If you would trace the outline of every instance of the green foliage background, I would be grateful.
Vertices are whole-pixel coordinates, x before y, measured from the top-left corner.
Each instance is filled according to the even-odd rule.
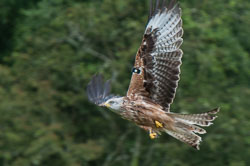
[[[106,79],[111,78],[113,85],[113,93],[125,95],[129,83],[133,61],[141,40],[147,20],[148,6],[147,0],[22,0],[0,0],[0,7],[0,165],[5,166],[126,166],[191,166],[195,165],[214,166],[245,166],[250,165],[250,41],[250,2],[245,0],[181,0],[180,4],[183,10],[184,34],[184,42],[182,48],[184,52],[181,79],[175,101],[171,108],[175,112],[199,113],[220,106],[221,111],[214,125],[208,128],[208,134],[204,135],[200,151],[195,150],[165,134],[156,140],[150,140],[147,133],[106,109],[100,108],[88,102],[85,90],[87,84],[93,74],[102,73]]]

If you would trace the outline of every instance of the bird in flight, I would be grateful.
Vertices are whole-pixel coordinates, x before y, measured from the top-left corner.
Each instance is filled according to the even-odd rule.
[[[150,9],[148,21],[143,37],[140,48],[139,48],[135,58],[135,63],[132,72],[132,77],[126,96],[115,96],[110,94],[110,81],[103,82],[103,79],[101,75],[94,75],[87,87],[87,92],[89,100],[93,103],[100,106],[108,107],[114,112],[118,114],[123,118],[133,122],[140,127],[148,131],[151,139],[157,138],[162,132],[164,132],[185,143],[199,150],[199,145],[201,141],[201,137],[196,134],[205,134],[206,130],[198,126],[206,127],[211,125],[213,120],[216,118],[215,114],[219,113],[219,108],[217,108],[207,112],[194,114],[183,114],[170,112],[170,106],[173,102],[180,77],[180,66],[182,62],[181,60],[183,53],[180,47],[183,41],[182,37],[183,33],[181,14],[181,9],[176,1],[174,0],[167,4],[164,0],[156,0],[154,4],[151,0],[150,3]]]

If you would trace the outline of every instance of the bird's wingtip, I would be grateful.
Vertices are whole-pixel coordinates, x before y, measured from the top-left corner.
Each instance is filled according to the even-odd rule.
[[[103,103],[113,96],[114,95],[110,95],[110,91],[111,87],[110,84],[110,80],[109,80],[105,82],[103,80],[103,75],[99,74],[95,74],[92,78],[90,82],[88,83],[87,88],[87,94],[89,101],[100,106],[102,106]]]

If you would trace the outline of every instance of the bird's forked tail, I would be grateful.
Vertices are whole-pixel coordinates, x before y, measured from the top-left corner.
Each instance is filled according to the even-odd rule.
[[[174,126],[174,130],[165,130],[168,134],[181,141],[190,145],[195,148],[199,150],[199,145],[201,141],[201,137],[196,134],[205,134],[206,132],[207,131],[202,128],[201,128],[197,126],[202,126],[206,127],[211,125],[213,120],[218,116],[214,116],[219,112],[219,108],[217,108],[210,111],[198,114],[185,114],[171,113],[167,115],[171,116],[174,120],[175,121]]]

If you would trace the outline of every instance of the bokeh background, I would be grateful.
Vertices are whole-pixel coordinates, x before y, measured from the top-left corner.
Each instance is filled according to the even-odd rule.
[[[99,73],[103,74],[106,79],[111,79],[114,94],[125,95],[130,80],[131,70],[136,52],[140,44],[146,23],[149,4],[147,0],[0,0],[0,7],[0,166],[194,166],[198,165],[207,166],[250,166],[250,36],[250,1],[243,0],[179,0],[183,13],[184,41],[182,48],[184,52],[181,78],[174,103],[171,107],[173,112],[199,113],[220,106],[221,111],[213,126],[208,128],[208,134],[204,135],[201,150],[197,151],[165,134],[155,140],[150,140],[147,132],[140,129],[133,124],[123,119],[106,109],[98,107],[88,102],[85,89],[92,75]]]

